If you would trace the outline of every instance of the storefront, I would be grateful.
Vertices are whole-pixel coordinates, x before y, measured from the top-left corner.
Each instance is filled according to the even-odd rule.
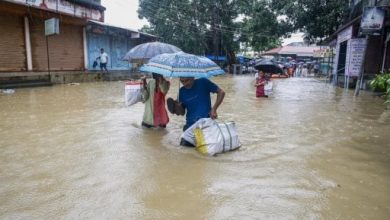
[[[111,70],[128,70],[133,66],[127,61],[121,60],[131,48],[139,44],[147,42],[156,41],[157,37],[147,34],[128,29],[112,26],[107,25],[101,22],[89,21],[86,27],[88,63],[86,64],[88,70],[98,70],[98,67],[93,68],[93,64],[96,58],[100,56],[100,49],[103,48],[109,57],[107,68]]]
[[[97,3],[84,1],[65,1],[55,0],[47,1],[37,0],[35,1],[10,0],[6,1],[0,1],[0,27],[1,31],[0,40],[0,76],[16,75],[11,72],[18,72],[18,75],[29,75],[33,72],[47,72],[50,66],[50,71],[82,71],[85,69],[84,60],[85,55],[84,50],[84,28],[88,19],[104,20],[104,7]],[[45,20],[55,18],[59,20],[59,33],[55,35],[45,36]]]
[[[385,17],[382,29],[382,23],[380,28],[377,32],[364,33],[365,29],[362,26],[362,18],[364,24],[365,15],[363,14],[351,20],[337,31],[333,36],[337,38],[335,48],[336,53],[333,68],[333,83],[348,88],[355,86],[358,79],[361,79],[361,87],[365,88],[367,83],[383,70],[390,68],[390,60],[388,48],[390,25],[390,21],[389,17]],[[383,10],[389,12],[389,7],[384,5],[379,7],[368,7],[370,8]],[[369,19],[372,20],[376,16],[371,13]]]

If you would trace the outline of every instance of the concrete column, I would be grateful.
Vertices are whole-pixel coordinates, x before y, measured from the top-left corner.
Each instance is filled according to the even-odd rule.
[[[28,71],[32,71],[33,68],[32,63],[32,59],[31,42],[30,35],[29,24],[29,20],[27,16],[24,17],[24,22],[25,40],[26,53],[27,65],[27,69]]]
[[[88,67],[88,63],[89,65],[88,58],[88,51],[87,42],[86,29],[87,28],[83,27],[83,39],[84,55],[84,67],[87,71]]]

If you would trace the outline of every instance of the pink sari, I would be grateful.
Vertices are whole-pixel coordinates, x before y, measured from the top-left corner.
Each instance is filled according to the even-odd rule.
[[[256,87],[256,97],[265,97],[264,86],[265,85],[260,85]],[[266,81],[264,77],[257,79],[257,83],[265,83]]]

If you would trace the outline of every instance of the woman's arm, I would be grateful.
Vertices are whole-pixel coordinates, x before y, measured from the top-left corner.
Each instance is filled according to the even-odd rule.
[[[162,93],[167,94],[168,91],[170,87],[170,82],[165,79],[166,78],[161,77],[160,79],[159,77],[159,87]]]

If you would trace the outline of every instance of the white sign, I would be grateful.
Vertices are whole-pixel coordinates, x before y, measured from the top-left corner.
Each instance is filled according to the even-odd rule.
[[[133,39],[140,38],[140,33],[137,32],[137,33],[132,32],[131,35],[132,40]]]
[[[361,26],[360,24],[361,32],[364,34],[371,34],[375,32],[377,32],[381,30],[383,25],[385,15],[385,11],[383,8],[375,7],[365,7],[364,10],[361,21]]]
[[[347,54],[346,58],[345,75],[348,76],[359,76],[364,58],[363,56],[365,51],[367,42],[365,38],[357,38],[355,39],[351,39],[348,43]]]
[[[52,19],[45,20],[45,36],[46,36],[52,35],[59,34],[59,19],[57,18],[50,18]]]
[[[337,43],[339,44],[343,42],[352,38],[352,26],[349,27],[340,32],[337,37]]]

